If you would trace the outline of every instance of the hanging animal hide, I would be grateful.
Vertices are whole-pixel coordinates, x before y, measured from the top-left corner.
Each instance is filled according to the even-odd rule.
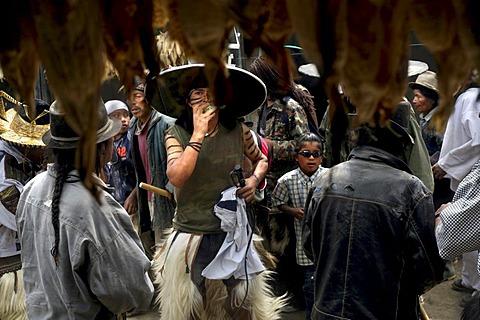
[[[0,63],[4,75],[18,91],[19,94],[30,108],[30,114],[35,114],[35,107],[33,96],[34,88],[39,62],[36,31],[31,16],[32,14],[27,0],[20,0],[16,1],[8,1],[3,4],[2,12],[4,13],[0,22],[0,28],[2,35],[0,43]]]
[[[427,45],[435,58],[438,65],[438,70],[437,74],[440,97],[438,109],[435,115],[432,119],[435,123],[436,127],[441,130],[444,126],[449,117],[454,105],[454,95],[458,88],[467,78],[474,65],[474,60],[469,58],[469,54],[464,45],[468,41],[474,52],[475,45],[471,35],[467,35],[466,27],[460,27],[463,24],[469,25],[469,21],[463,17],[467,8],[465,1],[461,1],[439,0],[434,6],[428,0],[412,1],[411,22],[416,34],[421,41]],[[478,43],[477,46],[477,64],[480,60],[478,53]],[[453,2],[457,2],[456,7]]]
[[[95,143],[96,108],[105,67],[105,56],[111,61],[128,93],[136,76],[144,77],[144,69],[150,70],[150,79],[159,72],[161,67],[155,36],[159,28],[165,28],[188,56],[206,64],[206,74],[218,104],[229,102],[231,89],[225,64],[226,41],[235,25],[241,27],[247,54],[259,46],[279,68],[287,80],[291,70],[288,55],[283,47],[289,36],[295,34],[309,59],[317,65],[330,101],[333,135],[341,139],[349,122],[337,89],[339,83],[344,84],[361,120],[382,125],[389,118],[406,91],[408,56],[408,32],[412,29],[433,54],[437,62],[440,97],[440,107],[434,119],[439,126],[445,125],[453,106],[454,93],[474,67],[480,68],[480,3],[475,0],[440,0],[434,3],[426,0],[337,0],[254,0],[241,2],[230,0],[74,0],[19,0],[6,2],[3,9],[6,13],[0,22],[0,63],[4,75],[17,90],[18,94],[28,105],[33,106],[33,90],[39,62],[46,68],[50,87],[67,114],[67,120],[81,136],[80,151],[77,164],[88,188],[93,187],[89,177],[94,165]]]
[[[77,154],[77,167],[86,187],[93,192],[95,188],[91,175],[94,169],[96,153],[97,111],[98,101],[100,97],[99,90],[104,69],[101,8],[96,0],[68,1],[60,2],[53,0],[32,1],[34,22],[38,33],[38,42],[44,45],[39,47],[40,58],[47,72],[48,80],[53,92],[66,114],[66,119],[70,126],[80,135],[79,150]]]

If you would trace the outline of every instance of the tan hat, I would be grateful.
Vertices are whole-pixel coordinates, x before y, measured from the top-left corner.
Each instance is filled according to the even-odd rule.
[[[44,145],[41,138],[45,132],[49,130],[49,125],[39,125],[34,122],[40,117],[45,116],[49,112],[42,113],[34,120],[30,122],[25,121],[17,112],[15,109],[10,109],[6,112],[7,122],[3,124],[3,128],[5,131],[0,134],[0,138],[10,143],[22,146],[33,147],[44,147]]]
[[[419,87],[428,89],[433,91],[438,94],[436,73],[431,71],[425,71],[418,76],[415,82],[410,82],[409,85],[412,89],[418,89]]]

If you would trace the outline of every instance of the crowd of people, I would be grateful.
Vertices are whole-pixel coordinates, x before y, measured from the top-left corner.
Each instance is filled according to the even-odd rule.
[[[480,317],[479,233],[480,103],[479,75],[475,69],[459,88],[454,109],[444,131],[432,124],[439,101],[436,73],[428,69],[409,84],[413,94],[411,103],[404,98],[386,125],[358,124],[355,109],[348,96],[348,88],[342,87],[350,124],[339,154],[333,163],[329,117],[318,124],[314,98],[302,84],[283,78],[274,64],[260,55],[247,70],[227,65],[229,77],[223,104],[217,106],[200,63],[166,68],[153,83],[138,79],[124,100],[99,101],[94,193],[84,187],[76,167],[78,135],[68,123],[58,100],[50,104],[37,99],[37,117],[31,120],[24,105],[9,97],[14,106],[0,111],[0,319],[115,319],[157,308],[161,319],[280,319],[285,312],[304,308],[306,319],[418,319],[422,317],[421,295],[442,281],[453,278],[452,261],[462,257],[462,277],[452,282],[452,289],[472,294],[463,301],[465,320]]]

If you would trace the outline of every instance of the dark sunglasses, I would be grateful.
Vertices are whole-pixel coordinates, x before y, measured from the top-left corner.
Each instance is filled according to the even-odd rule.
[[[322,152],[317,150],[312,152],[308,150],[301,150],[303,151],[299,151],[298,154],[304,157],[309,158],[311,156],[315,157],[313,158],[317,158],[321,156],[322,156]]]

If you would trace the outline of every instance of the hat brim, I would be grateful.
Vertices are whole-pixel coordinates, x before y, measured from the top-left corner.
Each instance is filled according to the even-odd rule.
[[[409,60],[408,69],[408,77],[411,77],[422,73],[428,70],[429,67],[427,63],[421,61],[413,60]]]
[[[420,83],[414,82],[410,82],[409,85],[412,90],[419,89],[426,90],[426,91],[431,93],[432,96],[437,96],[438,98],[438,91],[434,88],[433,87],[424,85]]]
[[[315,64],[311,63],[303,65],[302,65],[298,68],[298,72],[301,74],[312,77],[317,78],[321,78],[321,76]]]
[[[51,134],[51,130],[48,130],[42,137],[43,143],[48,147],[52,149],[73,149],[77,147],[80,138],[76,139],[77,140],[63,141],[54,139]],[[119,133],[122,127],[122,123],[119,119],[115,119],[109,118],[107,124],[103,129],[101,133],[98,134],[96,142],[97,144],[113,137]]]
[[[158,77],[147,83],[145,96],[149,97],[151,106],[158,111],[164,114],[177,118],[182,114],[183,110],[187,107],[186,102],[188,94],[192,89],[209,87],[204,72],[204,64],[192,64],[173,68],[162,71]],[[243,69],[231,66],[227,66],[229,73],[228,80],[232,87],[232,96],[229,103],[226,104],[225,109],[229,116],[236,118],[242,117],[250,113],[262,105],[266,98],[266,87],[258,77]]]
[[[0,138],[5,141],[14,145],[23,147],[36,148],[41,148],[46,147],[42,140],[42,137],[36,138],[31,136],[23,135],[15,131],[10,129],[10,125],[17,114],[16,110],[12,108],[6,111],[6,117],[7,121],[0,120]],[[38,125],[37,128],[43,127],[47,128],[49,125]]]

